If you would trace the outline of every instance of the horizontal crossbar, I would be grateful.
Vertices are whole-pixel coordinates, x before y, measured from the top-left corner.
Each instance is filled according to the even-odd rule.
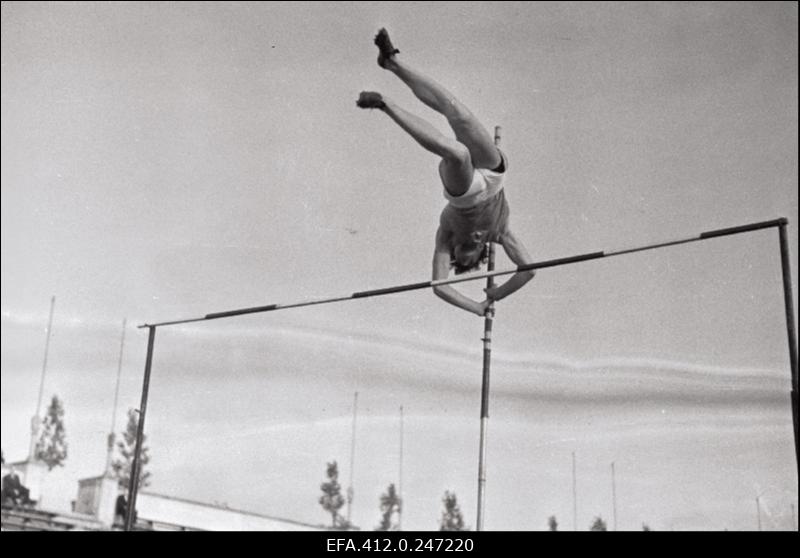
[[[509,269],[466,274],[446,279],[428,281],[357,292],[347,295],[283,304],[272,304],[211,313],[201,317],[144,324],[137,327],[141,328],[149,328],[206,321],[256,313],[260,313],[372,297],[414,290],[418,290],[512,274],[520,272],[560,266],[591,260],[649,250],[770,228],[788,225],[786,217],[772,220],[704,232],[690,237],[621,249],[593,252],[527,264]]]

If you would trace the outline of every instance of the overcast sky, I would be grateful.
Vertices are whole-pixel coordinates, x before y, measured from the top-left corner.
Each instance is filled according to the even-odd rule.
[[[133,325],[246,306],[296,301],[428,279],[442,197],[435,160],[381,113],[354,107],[360,90],[381,90],[447,132],[446,123],[375,62],[374,34],[385,25],[404,58],[449,87],[489,127],[502,125],[512,227],[537,260],[662,241],[776,217],[789,217],[795,302],[798,234],[797,3],[170,3],[2,3],[2,445],[6,458],[23,459],[38,393],[50,296],[57,296],[45,393],[64,399],[70,454],[66,467],[52,474],[49,506],[68,509],[79,479],[101,473],[112,412],[121,323],[128,320],[116,430],[139,400],[147,334]],[[773,229],[541,271],[523,290],[498,304],[494,333],[486,529],[546,529],[550,514],[572,529],[572,451],[578,462],[578,528],[585,529],[598,514],[611,523],[610,463],[616,463],[619,529],[755,529],[755,497],[765,504],[765,529],[793,529],[797,484],[789,397],[790,385],[777,232]],[[423,291],[158,330],[146,427],[152,456],[152,491],[315,523],[328,520],[317,500],[327,461],[339,460],[343,485],[349,484],[353,393],[359,391],[352,519],[365,530],[378,525],[378,496],[399,477],[400,405],[404,406],[404,528],[436,529],[444,490],[456,491],[468,524],[475,526],[482,321]],[[478,297],[480,283],[462,289]]]

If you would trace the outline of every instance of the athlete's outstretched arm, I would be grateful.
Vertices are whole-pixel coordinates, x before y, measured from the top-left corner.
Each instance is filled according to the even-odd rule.
[[[482,302],[475,301],[470,298],[465,296],[450,285],[434,286],[434,292],[438,297],[455,306],[477,315],[483,317],[489,304],[488,299]],[[449,248],[444,241],[444,236],[440,228],[436,236],[436,246],[433,261],[433,280],[446,279],[449,274],[451,258]]]
[[[535,270],[529,270],[516,273],[503,284],[489,289],[485,289],[488,299],[495,301],[499,301],[520,289],[535,276]],[[533,261],[522,242],[509,230],[503,236],[501,241],[505,251],[511,260],[518,266],[533,263]]]

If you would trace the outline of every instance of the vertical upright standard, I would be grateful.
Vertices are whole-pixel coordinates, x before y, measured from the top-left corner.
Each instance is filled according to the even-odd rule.
[[[149,330],[146,361],[140,407],[137,428],[137,432],[133,463],[130,471],[127,510],[125,521],[125,531],[132,531],[136,516],[136,503],[138,490],[141,452],[150,379],[155,336],[156,330],[156,326],[147,326]]]
[[[784,218],[779,220],[779,239],[780,245],[786,322],[787,328],[792,388],[791,399],[796,457],[796,465],[798,469],[798,477],[800,477],[800,452],[798,442],[798,353],[793,304],[789,247],[786,230],[788,221]]]
[[[480,427],[480,442],[478,473],[478,488],[477,531],[483,531],[485,502],[486,466],[486,440],[488,424],[489,390],[490,382],[491,341],[494,312],[494,304],[492,303],[487,309],[485,316],[485,323],[483,340],[483,364]],[[494,244],[490,242],[488,246],[488,263],[487,268],[489,272],[494,271]],[[496,125],[494,139],[495,145],[499,146],[501,138],[501,127]],[[494,277],[487,277],[487,288],[494,287]]]

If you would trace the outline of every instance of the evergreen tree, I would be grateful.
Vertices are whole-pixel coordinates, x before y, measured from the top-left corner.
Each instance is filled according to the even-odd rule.
[[[597,516],[591,526],[589,531],[607,531],[607,526],[605,522],[601,516]]]
[[[389,531],[398,529],[398,525],[392,522],[392,517],[395,513],[400,514],[402,503],[393,483],[388,486],[386,493],[382,494],[380,498],[380,508],[382,515],[381,524],[375,529],[379,531]]]
[[[336,529],[348,529],[350,526],[346,519],[339,514],[339,510],[344,506],[345,500],[341,493],[341,487],[338,481],[338,465],[336,461],[327,464],[327,469],[326,474],[328,478],[327,482],[321,484],[320,488],[324,494],[319,498],[319,502],[325,511],[331,514],[332,520],[332,527]]]
[[[138,411],[134,409],[129,409],[126,429],[122,434],[122,439],[117,442],[117,448],[119,455],[112,463],[112,469],[114,477],[118,480],[121,487],[127,490],[129,488],[135,452],[138,426]],[[139,481],[138,488],[143,488],[149,485],[150,472],[145,471],[145,466],[150,462],[149,449],[145,444],[146,436],[143,434],[139,463],[139,472],[138,477]]]
[[[644,523],[642,525],[642,530],[645,531],[651,531],[651,529],[648,524]]]
[[[469,529],[464,524],[462,513],[458,505],[456,494],[446,491],[443,500],[444,508],[440,522],[440,531],[465,531]]]
[[[54,395],[49,406],[39,434],[39,438],[35,446],[34,455],[36,459],[44,462],[50,471],[57,466],[62,466],[67,456],[67,449],[66,434],[64,424],[64,409],[62,404],[58,397]]]
[[[549,530],[552,531],[558,531],[558,523],[555,516],[553,515],[548,518],[548,522]]]

